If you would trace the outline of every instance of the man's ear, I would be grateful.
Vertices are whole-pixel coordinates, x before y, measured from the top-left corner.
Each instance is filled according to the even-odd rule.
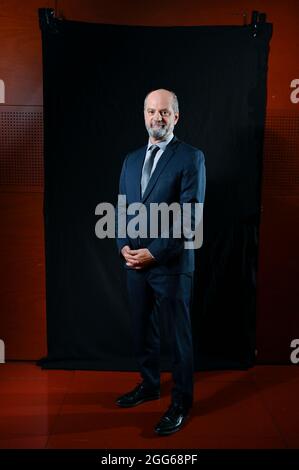
[[[179,113],[175,113],[175,125],[178,121],[179,117]]]

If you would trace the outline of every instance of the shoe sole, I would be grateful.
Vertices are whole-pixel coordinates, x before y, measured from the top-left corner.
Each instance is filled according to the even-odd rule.
[[[121,407],[122,408],[128,408],[136,406],[143,403],[143,402],[156,400],[160,399],[160,394],[159,396],[151,397],[146,398],[132,404],[120,404],[116,402],[117,406]]]

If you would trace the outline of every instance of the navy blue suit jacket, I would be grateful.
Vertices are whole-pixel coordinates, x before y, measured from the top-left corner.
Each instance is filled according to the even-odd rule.
[[[206,181],[204,156],[202,151],[183,142],[174,136],[162,154],[150,179],[142,198],[141,195],[141,181],[142,169],[146,153],[147,146],[142,147],[128,154],[124,161],[120,177],[119,193],[126,196],[127,204],[142,202],[149,211],[149,205],[154,202],[159,204],[163,202],[169,204],[176,202],[180,204],[187,203],[204,203]],[[117,223],[116,226],[116,237],[119,253],[125,245],[129,245],[132,249],[148,248],[156,261],[149,267],[153,271],[163,274],[170,274],[185,273],[194,271],[194,249],[184,249],[184,238],[149,238],[131,238],[127,236],[123,238],[117,238]],[[128,223],[131,216],[127,216]],[[133,269],[128,267],[124,265],[128,269]]]

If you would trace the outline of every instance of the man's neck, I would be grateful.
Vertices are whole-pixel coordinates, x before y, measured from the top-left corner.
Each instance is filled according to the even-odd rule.
[[[152,137],[150,137],[150,140],[151,144],[157,144],[164,141],[165,139],[166,141],[166,138],[156,139]]]
[[[162,138],[158,139],[153,138],[155,137],[150,136],[149,139],[152,145],[153,144],[157,144],[161,142],[165,141],[170,137],[172,133],[170,133],[168,134]]]

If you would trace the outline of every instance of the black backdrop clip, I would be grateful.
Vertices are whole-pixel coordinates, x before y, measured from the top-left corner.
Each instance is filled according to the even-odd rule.
[[[265,23],[266,21],[266,15],[265,13],[261,13],[255,10],[253,12],[252,10],[251,25],[250,23],[253,38],[256,38],[258,35],[260,29],[259,27],[260,25]]]
[[[39,21],[40,29],[45,32],[46,31],[54,33],[58,33],[58,26],[59,18],[55,17],[55,10],[51,8],[40,8],[38,9]]]

